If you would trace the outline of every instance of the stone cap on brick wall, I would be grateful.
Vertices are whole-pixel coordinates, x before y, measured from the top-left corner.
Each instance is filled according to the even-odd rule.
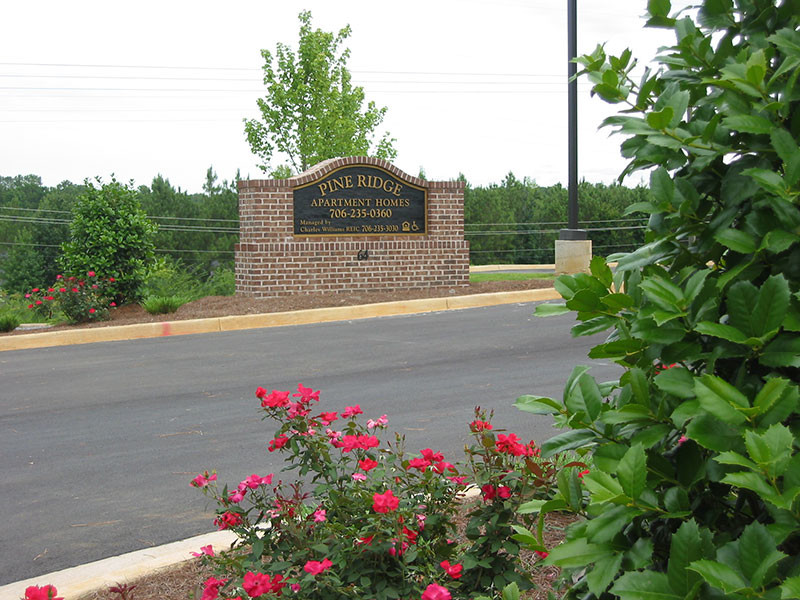
[[[420,187],[428,188],[435,187],[439,189],[461,189],[465,188],[465,182],[456,180],[452,181],[430,181],[409,175],[386,160],[374,157],[365,157],[347,157],[327,159],[317,164],[300,174],[287,179],[249,180],[239,180],[239,188],[254,186],[262,187],[267,186],[275,188],[280,187],[293,188],[324,177],[327,173],[345,166],[366,165],[382,168],[400,179]]]

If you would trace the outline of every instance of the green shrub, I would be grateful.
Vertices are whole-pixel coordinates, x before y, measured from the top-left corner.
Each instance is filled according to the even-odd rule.
[[[157,297],[180,296],[192,301],[205,295],[201,276],[178,260],[165,259],[145,277],[141,290],[143,298]]]
[[[173,295],[171,296],[153,296],[148,298],[142,302],[142,306],[149,314],[160,314],[173,313],[181,306],[189,301],[187,298],[180,296]]]
[[[235,274],[233,269],[220,267],[216,269],[202,287],[203,291],[203,296],[230,296],[235,294]]]
[[[140,288],[148,272],[155,263],[154,241],[156,226],[148,220],[140,205],[138,194],[131,186],[126,186],[112,179],[111,183],[104,184],[98,179],[99,188],[87,181],[86,191],[79,197],[73,208],[73,214],[70,226],[70,240],[62,245],[61,263],[65,276],[83,277],[91,269],[114,279],[108,290],[118,304],[138,300],[141,296]]]
[[[12,331],[18,327],[22,323],[19,317],[16,313],[10,312],[0,313],[0,332],[8,332]]]
[[[591,262],[591,274],[561,276],[555,284],[567,304],[536,309],[541,315],[577,310],[573,336],[612,331],[607,340],[590,351],[590,358],[615,361],[626,370],[619,381],[599,384],[580,366],[573,371],[561,401],[529,396],[517,400],[523,410],[554,415],[557,424],[568,429],[543,444],[543,455],[568,449],[592,452],[593,468],[581,478],[576,471],[559,478],[559,493],[553,501],[528,503],[525,513],[570,508],[588,518],[570,529],[565,543],[551,552],[547,562],[563,567],[571,598],[800,598],[800,249],[800,150],[796,141],[800,134],[800,4],[795,0],[705,0],[698,14],[699,28],[690,17],[670,18],[668,0],[649,1],[650,25],[675,29],[678,44],[662,53],[662,70],[632,81],[630,52],[608,57],[601,48],[579,60],[595,84],[593,91],[609,102],[627,104],[626,114],[605,121],[629,136],[621,148],[630,161],[625,173],[650,168],[653,199],[634,208],[650,214],[645,246],[621,257],[615,274],[599,256]]]

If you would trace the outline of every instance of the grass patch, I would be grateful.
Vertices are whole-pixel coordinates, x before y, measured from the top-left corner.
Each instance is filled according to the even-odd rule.
[[[152,296],[143,301],[141,305],[149,314],[160,314],[173,313],[181,306],[189,301],[186,297],[175,295],[169,296]]]
[[[12,331],[18,327],[21,323],[20,319],[16,313],[8,312],[9,313],[0,314],[0,332],[8,332]]]
[[[549,280],[555,280],[556,276],[554,273],[537,273],[515,272],[491,272],[487,273],[470,273],[470,282],[475,283],[487,281],[505,281],[528,280],[534,279]]]

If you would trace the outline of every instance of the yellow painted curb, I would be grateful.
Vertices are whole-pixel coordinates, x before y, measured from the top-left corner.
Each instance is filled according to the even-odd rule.
[[[469,271],[472,273],[492,272],[505,271],[518,271],[541,270],[539,271],[549,270],[554,271],[555,267],[555,264],[511,264],[507,265],[484,265],[470,266]]]
[[[411,300],[251,315],[239,315],[191,320],[139,324],[36,333],[0,337],[0,351],[20,350],[68,345],[204,333],[306,324],[429,312],[559,299],[560,295],[552,288]]]

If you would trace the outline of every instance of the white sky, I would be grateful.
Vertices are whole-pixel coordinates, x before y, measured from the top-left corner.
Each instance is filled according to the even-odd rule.
[[[144,0],[138,2],[29,0],[3,3],[3,32],[0,38],[0,175],[38,174],[46,185],[116,174],[116,178],[146,185],[159,173],[188,192],[200,192],[207,168],[212,165],[222,179],[231,179],[239,168],[243,177],[263,178],[244,137],[242,118],[258,116],[255,99],[262,94],[260,50],[282,42],[296,47],[301,9],[312,10],[314,27],[334,32],[349,23],[354,31],[345,44],[351,49],[350,68],[368,98],[389,109],[383,126],[397,139],[397,167],[415,176],[423,166],[429,179],[452,179],[462,171],[473,185],[498,184],[510,170],[519,178],[529,176],[542,185],[567,182],[567,0],[404,0],[396,2],[349,0],[231,0],[227,2]],[[578,0],[578,53],[587,53],[603,41],[614,54],[630,46],[642,65],[650,63],[658,47],[673,42],[668,32],[643,28],[646,0]],[[620,138],[596,127],[614,109],[589,95],[587,82],[579,87],[579,176],[591,182],[611,183],[626,164],[619,155]],[[639,176],[625,182],[635,186]]]

